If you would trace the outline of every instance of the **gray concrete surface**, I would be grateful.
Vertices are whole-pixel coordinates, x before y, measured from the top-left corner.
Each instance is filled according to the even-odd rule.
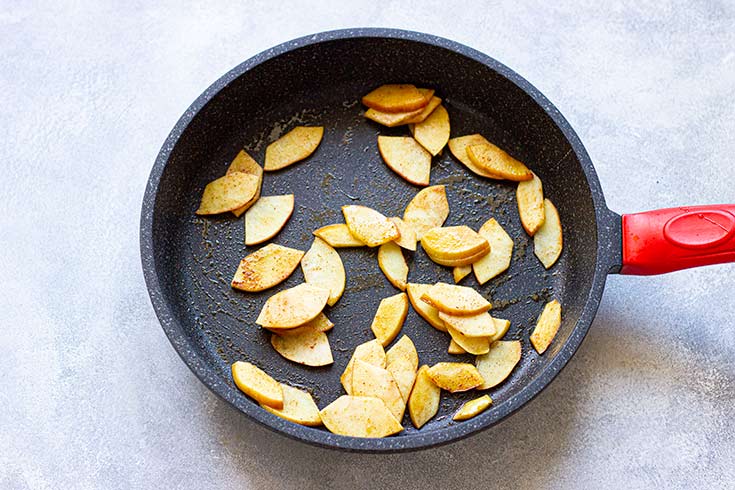
[[[421,453],[387,456],[341,454],[299,445],[256,426],[211,395],[183,365],[163,335],[148,300],[137,255],[139,208],[147,176],[161,143],[180,114],[204,88],[235,64],[276,43],[316,31],[353,26],[391,26],[430,32],[469,44],[501,60],[529,79],[558,106],[578,131],[597,166],[610,206],[621,213],[682,204],[735,202],[735,5],[731,2],[557,2],[495,2],[464,4],[444,1],[294,2],[193,3],[184,7],[175,2],[49,2],[0,0],[0,389],[0,488],[501,488],[732,488],[735,483],[735,325],[735,267],[729,265],[648,278],[611,277],[596,322],[577,356],[551,387],[518,414],[494,429],[460,443]]]

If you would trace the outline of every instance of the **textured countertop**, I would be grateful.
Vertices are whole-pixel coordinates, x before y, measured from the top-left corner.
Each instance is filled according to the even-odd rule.
[[[443,1],[320,2],[310,6],[276,2],[212,3],[180,6],[178,2],[0,2],[0,373],[0,488],[468,488],[731,488],[735,483],[735,324],[735,266],[727,265],[646,278],[610,276],[598,316],[578,354],[552,385],[524,409],[495,428],[460,443],[418,453],[382,456],[343,454],[301,445],[259,427],[212,395],[181,362],[158,325],[144,286],[138,251],[139,212],[146,179],[161,144],[180,114],[209,84],[233,66],[273,44],[313,32],[355,26],[399,27],[433,33],[470,45],[509,65],[546,94],[575,127],[594,161],[610,208],[622,213],[686,204],[735,202],[735,5],[731,2],[603,2],[489,2],[480,8]]]

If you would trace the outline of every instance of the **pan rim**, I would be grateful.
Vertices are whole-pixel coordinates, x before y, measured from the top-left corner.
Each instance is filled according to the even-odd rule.
[[[298,441],[325,448],[354,452],[391,453],[419,450],[455,442],[493,426],[510,416],[533,399],[551,383],[579,348],[589,329],[599,306],[610,266],[606,252],[612,233],[608,225],[612,214],[607,208],[595,169],[579,137],[556,107],[532,84],[503,64],[483,53],[460,43],[429,34],[412,31],[386,28],[357,28],[327,31],[291,40],[261,52],[233,68],[208,87],[186,110],[176,123],[163,144],[150,173],[142,203],[140,223],[140,247],[142,268],[150,299],[162,329],[180,357],[205,386],[222,399],[262,426]],[[569,337],[553,360],[529,383],[495,410],[490,410],[463,423],[423,433],[380,439],[367,439],[336,435],[324,430],[294,424],[261,409],[258,405],[234,396],[230,387],[220,382],[212,367],[201,361],[193,350],[189,348],[189,338],[179,333],[178,323],[163,294],[154,257],[153,218],[159,183],[171,153],[183,133],[199,111],[232,82],[246,72],[267,61],[293,50],[322,43],[356,38],[378,38],[401,39],[442,48],[469,58],[490,68],[516,85],[538,104],[562,132],[581,165],[591,192],[595,213],[597,236],[597,248],[592,283],[581,314]]]

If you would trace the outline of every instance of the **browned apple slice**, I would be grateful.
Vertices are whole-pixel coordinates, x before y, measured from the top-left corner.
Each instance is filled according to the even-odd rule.
[[[292,288],[281,291],[267,299],[255,323],[266,328],[296,328],[315,318],[321,313],[329,298],[330,290],[308,284],[303,283]]]
[[[377,339],[384,347],[391,343],[400,331],[402,327],[408,312],[408,299],[405,293],[399,293],[399,294],[382,299],[376,312],[373,321],[371,325],[371,329]]]
[[[422,108],[428,104],[431,96],[427,98],[425,93],[423,93],[413,85],[409,84],[386,84],[375,89],[362,98],[362,103],[367,107],[381,111],[391,113],[412,111]]]
[[[561,305],[556,299],[546,305],[539,318],[533,332],[530,337],[531,343],[539,354],[543,354],[553,340],[561,324]]]
[[[533,176],[532,172],[521,162],[515,159],[498,147],[489,142],[484,144],[472,145],[467,148],[467,153],[470,159],[476,166],[480,167],[489,172],[508,180],[517,181],[531,180]]]
[[[482,384],[484,380],[475,366],[466,363],[446,362],[440,362],[429,368],[427,373],[433,382],[441,388],[452,393],[466,391],[474,388]]]
[[[283,336],[275,334],[271,335],[271,343],[274,349],[283,357],[299,364],[316,367],[329,365],[333,363],[333,358],[330,345],[327,337],[325,333],[315,328],[305,327],[300,327],[298,335],[291,334]]]
[[[447,351],[449,354],[458,355],[465,354],[467,353],[459,344],[458,345],[454,339],[450,339],[450,343]]]
[[[442,265],[458,266],[470,264],[489,252],[490,248],[488,240],[467,226],[451,226],[447,227],[438,227],[428,230],[423,236],[421,240],[422,247],[433,261]]]
[[[532,180],[519,182],[516,193],[518,208],[522,225],[528,235],[533,236],[543,224],[545,219],[544,199],[542,183],[539,177],[534,174]]]
[[[218,214],[235,210],[249,203],[255,195],[259,187],[259,180],[256,176],[239,172],[233,172],[217,179],[211,182],[205,187],[199,207],[196,211],[196,215],[209,215]]]
[[[290,218],[294,208],[294,194],[289,195],[269,196],[262,197],[245,213],[245,243],[247,246],[259,244],[268,240],[280,232]]]
[[[488,394],[483,396],[469,401],[462,405],[459,411],[453,416],[453,420],[458,421],[466,420],[475,417],[491,406],[492,401]]]
[[[409,270],[401,249],[395,242],[389,242],[380,246],[378,254],[378,263],[381,270],[392,285],[401,290],[405,290],[407,285],[407,278]]]
[[[428,291],[433,285],[426,284],[408,283],[407,286],[407,291],[411,304],[418,314],[432,326],[439,331],[446,332],[446,327],[444,323],[439,317],[439,312],[438,310],[421,299],[422,295]]]
[[[382,344],[376,339],[358,345],[355,349],[352,356],[340,378],[341,384],[347,393],[351,395],[352,389],[352,372],[354,361],[359,359],[382,368],[386,368],[386,354]]]
[[[263,177],[263,169],[248,153],[243,150],[242,149],[231,163],[226,173],[240,172],[253,175],[258,178],[258,186],[256,192],[251,200],[246,204],[239,208],[232,211],[232,212],[236,217],[240,217],[244,212],[256,202],[260,195]]]
[[[470,135],[453,138],[448,141],[448,145],[452,155],[456,158],[471,171],[476,174],[484,177],[496,179],[502,179],[502,177],[482,167],[476,165],[469,157],[467,150],[468,147],[473,145],[489,143],[489,141],[479,134]]]
[[[378,246],[395,240],[399,238],[400,234],[395,224],[379,212],[365,206],[355,205],[342,206],[342,211],[347,225],[352,235],[370,247]]]
[[[297,126],[277,140],[270,144],[266,149],[264,171],[273,171],[282,169],[287,167],[310,156],[317,148],[323,136],[324,131],[324,127],[313,127]]]
[[[491,252],[472,264],[475,276],[480,284],[484,284],[509,268],[511,262],[514,243],[513,240],[495,219],[492,218],[483,224],[478,233],[487,240],[490,246],[490,251]]]
[[[303,257],[301,261],[301,265],[305,281],[310,284],[330,290],[328,305],[333,306],[340,298],[344,292],[346,279],[345,274],[345,270],[340,257],[336,250],[316,236],[310,249]]]
[[[414,139],[434,157],[442,150],[449,140],[450,132],[450,122],[447,110],[440,104],[423,122],[415,124],[413,133]]]
[[[486,354],[489,350],[490,344],[489,337],[472,337],[466,336],[449,325],[447,323],[447,330],[453,340],[469,354],[477,355]]]
[[[399,422],[403,417],[405,408],[405,404],[398,386],[390,372],[385,369],[357,359],[353,365],[352,382],[352,394],[355,396],[369,396],[378,398],[382,400]]]
[[[472,265],[465,265],[463,266],[455,266],[453,269],[453,278],[455,283],[459,283],[461,280],[472,272]]]
[[[414,138],[402,136],[381,136],[378,136],[378,147],[382,158],[386,165],[407,181],[413,184],[424,186],[429,184],[431,165],[431,154],[424,149]]]
[[[438,282],[422,294],[421,299],[438,310],[452,315],[463,316],[476,315],[491,309],[491,304],[481,295],[475,290],[469,287],[448,284],[442,282]]]
[[[258,292],[274,286],[288,278],[296,268],[304,255],[303,251],[275,244],[269,244],[242,259],[234,276],[231,283],[231,287],[248,292]]]
[[[560,256],[563,248],[563,240],[562,229],[558,211],[549,199],[544,199],[545,218],[543,224],[534,235],[534,252],[547,270],[554,265]]]
[[[343,395],[320,411],[320,416],[326,428],[335,434],[355,437],[374,438],[385,437],[402,431],[403,428],[400,423],[393,415],[380,398]]]
[[[447,218],[449,214],[449,205],[446,196],[445,186],[441,185],[428,187],[418,192],[408,204],[404,212],[403,220],[410,225],[414,229],[417,239],[420,240],[427,231],[433,228],[441,226]]]
[[[470,337],[491,337],[495,335],[496,331],[496,327],[494,319],[486,312],[475,315],[467,316],[454,316],[443,312],[439,312],[439,317],[448,326],[452,327],[460,332],[464,335]]]
[[[402,248],[413,251],[416,251],[416,244],[417,242],[415,230],[407,223],[398,217],[391,217],[388,219],[395,224],[401,236],[394,242]]]
[[[288,421],[302,425],[309,426],[318,426],[322,425],[319,410],[311,395],[307,392],[284,384],[280,384],[283,391],[283,409],[276,409],[264,404],[260,404],[264,409]]]
[[[491,388],[498,385],[507,378],[521,359],[521,341],[497,341],[492,343],[488,352],[476,358],[476,367],[484,379],[484,383],[476,388],[482,390]]]
[[[413,424],[418,429],[435,416],[438,411],[441,391],[428,374],[429,367],[425,365],[418,370],[416,379],[408,401],[409,414]]]
[[[326,226],[314,231],[313,234],[326,242],[331,246],[335,248],[350,247],[356,247],[365,246],[365,243],[353,236],[346,224],[339,223]]]
[[[284,399],[282,387],[278,382],[258,367],[248,362],[242,361],[237,361],[231,365],[233,379],[237,387],[246,394],[262,404],[278,409],[283,408]]]
[[[432,96],[428,104],[423,108],[419,114],[405,121],[404,124],[417,124],[422,122],[441,104],[442,100],[440,97]],[[418,90],[424,90],[423,88]]]

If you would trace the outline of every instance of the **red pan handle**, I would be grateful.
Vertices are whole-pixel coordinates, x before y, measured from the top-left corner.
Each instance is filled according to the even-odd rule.
[[[631,275],[654,275],[689,268],[728,262],[735,262],[735,204],[670,208],[622,216],[623,246],[623,265],[620,273]]]

